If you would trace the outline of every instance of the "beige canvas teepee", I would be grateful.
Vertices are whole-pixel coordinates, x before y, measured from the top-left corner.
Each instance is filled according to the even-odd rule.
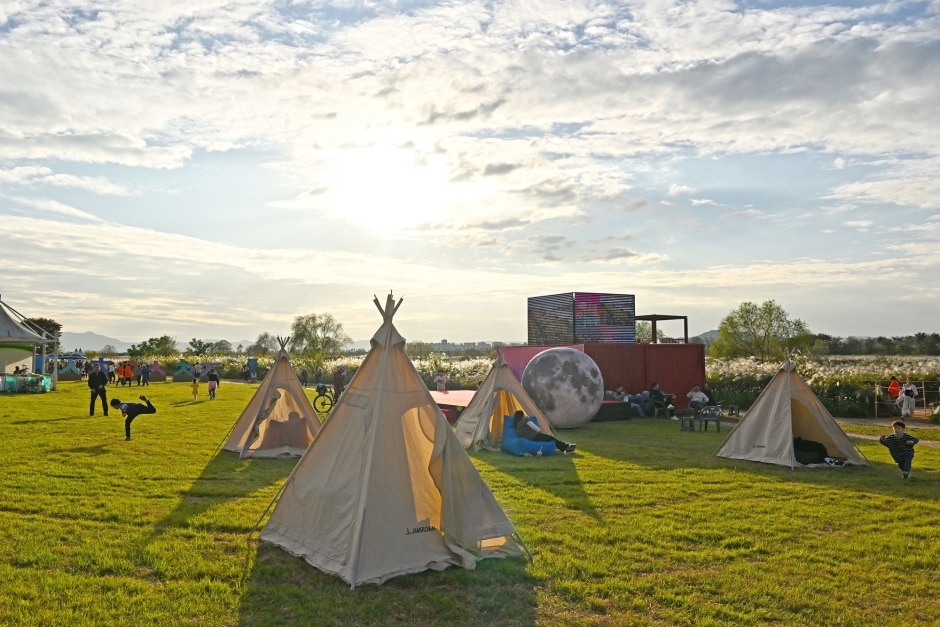
[[[513,538],[514,528],[453,433],[404,350],[404,342],[391,321],[398,308],[390,294],[384,309],[375,301],[385,321],[372,339],[372,348],[323,427],[287,481],[260,539],[278,545],[325,572],[337,575],[352,585],[383,582],[396,576],[455,565],[473,569],[478,559],[522,554],[522,550]]]
[[[282,347],[275,356],[273,364],[256,392],[236,422],[223,449],[240,453],[240,457],[263,458],[301,456],[307,448],[320,428],[320,421],[290,363],[290,357],[284,347],[289,339],[277,338]]]
[[[462,446],[468,448],[498,450],[502,435],[504,416],[512,416],[518,409],[536,418],[543,433],[554,435],[554,432],[547,420],[513,374],[500,352],[490,371],[471,401],[460,416],[455,426],[455,432]]]
[[[793,441],[795,437],[822,443],[831,457],[852,465],[870,465],[867,461],[798,374],[788,358],[738,424],[716,452],[715,456],[756,461],[794,467],[803,465],[796,461]]]

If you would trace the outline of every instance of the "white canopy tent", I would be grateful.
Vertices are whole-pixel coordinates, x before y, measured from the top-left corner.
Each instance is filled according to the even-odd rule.
[[[52,334],[31,323],[28,319],[7,303],[0,298],[0,373],[4,372],[8,364],[16,364],[30,357],[29,367],[31,371],[35,366],[35,356],[40,353],[42,357],[41,363],[45,365],[47,352],[51,352],[53,356],[52,389],[56,389],[58,380],[58,334]]]

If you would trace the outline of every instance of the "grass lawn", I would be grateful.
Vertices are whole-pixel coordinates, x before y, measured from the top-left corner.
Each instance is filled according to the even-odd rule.
[[[710,456],[727,432],[683,433],[676,422],[646,420],[593,424],[564,435],[579,442],[578,455],[529,460],[491,453],[474,454],[475,463],[533,552],[535,560],[486,560],[474,571],[451,569],[405,577],[351,592],[346,584],[273,547],[248,540],[248,533],[296,461],[241,460],[226,451],[210,456],[256,388],[224,383],[217,401],[190,401],[186,384],[154,384],[147,390],[160,412],[134,422],[134,440],[125,443],[120,412],[89,418],[84,383],[64,383],[57,394],[0,398],[0,423],[8,437],[0,458],[0,625],[756,625],[903,625],[940,623],[940,536],[940,449],[920,447],[911,480],[903,481],[884,448],[872,441],[858,442],[874,467],[792,471],[765,465],[716,459]],[[111,389],[111,395],[136,397],[136,390]]]

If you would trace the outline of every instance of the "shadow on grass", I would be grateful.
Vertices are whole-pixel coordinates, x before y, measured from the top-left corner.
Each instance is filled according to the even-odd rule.
[[[585,451],[610,460],[662,471],[687,470],[697,474],[692,478],[693,483],[711,479],[704,473],[715,471],[729,471],[753,475],[756,479],[805,484],[871,494],[879,494],[928,501],[940,500],[940,491],[929,488],[937,486],[937,475],[929,471],[921,471],[921,490],[917,481],[907,483],[902,493],[899,489],[900,473],[895,464],[871,459],[872,467],[857,467],[791,468],[764,463],[715,457],[714,453],[732,430],[723,428],[720,434],[713,432],[681,432],[677,422],[670,423],[636,420],[629,424],[602,423],[584,432]],[[917,468],[917,458],[915,458],[915,477]]]
[[[154,525],[153,531],[144,541],[145,546],[172,528],[196,528],[205,527],[209,530],[234,533],[248,533],[244,521],[199,521],[210,509],[222,507],[228,503],[245,498],[254,493],[284,480],[291,472],[298,459],[266,459],[262,460],[240,459],[237,454],[222,449],[206,465],[200,475],[182,495],[181,501],[175,508]],[[262,506],[256,514],[261,516]]]
[[[521,558],[489,559],[481,561],[474,572],[451,566],[443,572],[430,571],[394,578],[381,585],[365,585],[354,591],[340,578],[326,574],[273,545],[258,543],[253,545],[253,566],[248,576],[246,590],[239,609],[239,624],[244,626],[331,625],[387,625],[391,626],[490,625],[527,627],[536,625],[536,579],[527,572],[528,563]]]
[[[15,425],[25,425],[45,423],[52,423],[79,420],[92,420],[99,415],[94,416],[73,416],[36,420],[22,420],[12,421],[6,424]],[[103,417],[109,417],[107,416],[102,416]]]
[[[111,453],[110,444],[103,444],[101,445],[86,447],[79,447],[63,449],[58,449],[50,450],[49,455],[61,453],[72,454],[81,454],[93,456],[98,456]]]
[[[199,405],[209,401],[206,399],[196,400],[188,399],[186,400],[180,401],[170,404],[174,407]]]
[[[597,520],[601,520],[601,516],[584,488],[575,466],[575,456],[559,453],[549,457],[533,458],[519,457],[499,452],[486,451],[479,454],[479,458],[501,472],[524,482],[529,486],[549,493],[561,499],[569,509],[580,511]]]

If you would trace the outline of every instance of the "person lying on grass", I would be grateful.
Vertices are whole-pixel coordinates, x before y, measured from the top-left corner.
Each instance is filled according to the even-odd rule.
[[[892,423],[894,434],[879,437],[879,442],[889,449],[890,454],[901,470],[903,479],[909,478],[912,472],[912,463],[914,455],[914,447],[919,441],[919,439],[904,432],[906,426],[904,422],[896,421]]]
[[[576,444],[564,442],[548,434],[543,433],[537,421],[534,417],[527,417],[523,411],[519,410],[514,413],[514,425],[517,435],[521,438],[532,441],[549,441],[554,442],[556,449],[561,452],[571,453],[575,452]]]
[[[111,406],[122,411],[122,416],[126,416],[125,423],[126,442],[131,440],[131,424],[136,417],[143,414],[155,414],[157,410],[146,396],[142,395],[138,399],[145,401],[146,405],[138,403],[122,403],[117,397],[110,402]]]

